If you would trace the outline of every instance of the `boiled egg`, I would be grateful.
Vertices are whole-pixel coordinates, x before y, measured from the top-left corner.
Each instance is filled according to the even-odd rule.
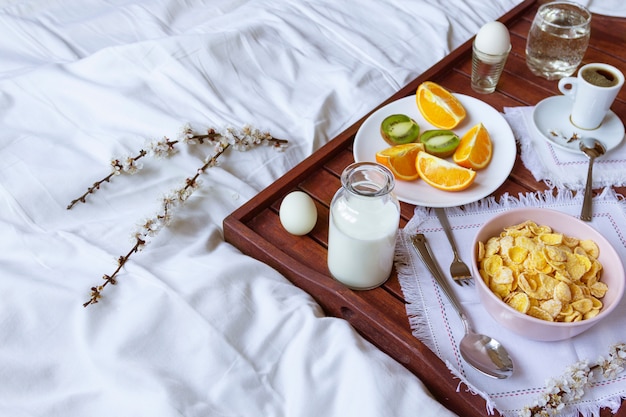
[[[509,51],[510,45],[510,36],[507,27],[499,21],[494,21],[488,23],[481,27],[476,36],[474,43],[475,47],[480,51],[486,54],[495,55],[499,55]]]
[[[313,199],[306,193],[299,191],[294,191],[285,196],[281,203],[279,210],[279,215],[280,221],[284,229],[291,234],[300,236],[308,233],[314,228],[317,221],[317,210]]]

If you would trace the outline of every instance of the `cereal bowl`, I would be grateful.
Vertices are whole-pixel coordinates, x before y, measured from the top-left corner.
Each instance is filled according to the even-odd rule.
[[[609,315],[619,304],[624,293],[625,277],[623,265],[618,254],[612,246],[602,235],[589,225],[570,215],[550,209],[538,208],[520,208],[507,211],[490,219],[479,229],[472,243],[473,253],[472,266],[476,282],[476,286],[480,301],[491,316],[504,327],[526,338],[539,341],[556,341],[571,338],[587,330]],[[596,316],[579,321],[567,322],[543,320],[521,312],[507,304],[501,297],[497,296],[483,279],[479,271],[478,254],[479,241],[485,243],[489,238],[500,235],[504,228],[523,223],[529,220],[540,226],[550,226],[553,232],[580,239],[594,241],[599,249],[598,261],[602,264],[602,268],[600,281],[607,285],[608,289],[601,300],[603,305]]]

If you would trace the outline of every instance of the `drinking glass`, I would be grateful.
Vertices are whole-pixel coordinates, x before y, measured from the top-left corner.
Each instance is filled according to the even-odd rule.
[[[558,79],[572,75],[581,62],[588,46],[590,34],[591,13],[585,7],[569,1],[556,1],[540,6],[529,31],[526,48],[526,63],[533,74],[540,76],[549,80]]]
[[[494,92],[501,76],[511,47],[505,52],[501,54],[489,54],[479,50],[474,42],[473,46],[471,88],[478,93],[487,94]]]

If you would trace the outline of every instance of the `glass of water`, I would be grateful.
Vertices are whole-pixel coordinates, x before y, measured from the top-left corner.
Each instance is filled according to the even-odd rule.
[[[541,5],[535,16],[527,38],[526,53],[526,61],[529,68],[534,74],[550,80],[559,79],[573,74],[581,62],[588,46],[590,34],[591,13],[584,6],[568,1],[557,1]]]

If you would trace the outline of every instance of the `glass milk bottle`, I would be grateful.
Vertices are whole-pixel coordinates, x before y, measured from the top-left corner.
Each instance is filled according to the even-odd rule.
[[[374,288],[384,283],[390,276],[394,258],[396,237],[399,225],[400,207],[397,199],[392,191],[395,184],[393,174],[385,167],[376,163],[364,162],[349,165],[343,172],[341,178],[342,186],[334,196],[330,206],[328,249],[328,267],[333,277],[352,289],[364,290]]]

